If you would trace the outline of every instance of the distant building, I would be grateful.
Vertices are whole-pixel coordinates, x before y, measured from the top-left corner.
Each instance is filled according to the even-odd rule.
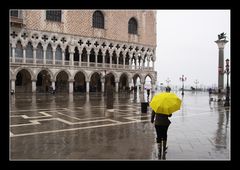
[[[125,90],[129,88],[129,84],[132,80],[136,86],[136,79],[139,77],[141,85],[143,91],[146,77],[150,77],[152,85],[155,86],[157,74],[154,70],[154,63],[156,59],[155,53],[156,49],[156,11],[150,10],[10,10],[10,37],[9,42],[10,54],[10,88],[17,92],[46,92],[53,88],[57,92],[104,92],[106,84],[110,84],[114,87],[116,92]]]

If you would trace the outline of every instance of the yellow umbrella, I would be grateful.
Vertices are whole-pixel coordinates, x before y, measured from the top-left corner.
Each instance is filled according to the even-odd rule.
[[[181,101],[182,102],[176,94],[167,92],[163,92],[165,93],[156,94],[152,99],[150,103],[150,107],[156,112],[154,113],[160,113],[164,114],[169,115],[176,111],[180,109],[181,105]]]

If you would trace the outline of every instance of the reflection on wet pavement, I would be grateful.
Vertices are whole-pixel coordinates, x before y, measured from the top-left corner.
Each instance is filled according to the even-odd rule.
[[[10,155],[11,159],[39,159],[44,160],[48,159],[79,160],[93,159],[108,160],[133,160],[143,159],[150,160],[159,160],[158,156],[154,125],[150,123],[150,116],[151,110],[150,107],[147,114],[141,113],[141,101],[146,101],[146,96],[138,93],[134,94],[115,94],[113,101],[113,113],[106,109],[106,96],[100,93],[88,94],[17,94],[10,96]],[[222,103],[214,102],[209,102],[209,97],[207,93],[199,92],[198,94],[186,92],[182,104],[182,108],[171,116],[171,123],[168,133],[168,148],[167,153],[160,159],[167,160],[230,160],[230,126],[231,112],[230,108],[224,108]],[[180,93],[176,93],[180,98]]]

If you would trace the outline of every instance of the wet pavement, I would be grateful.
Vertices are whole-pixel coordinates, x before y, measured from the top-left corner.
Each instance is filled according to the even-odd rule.
[[[13,160],[159,160],[158,155],[155,130],[154,126],[150,121],[151,109],[148,107],[148,113],[141,113],[141,101],[146,100],[146,95],[130,93],[115,94],[113,101],[113,113],[106,109],[106,96],[100,93],[90,93],[89,95],[85,94],[17,94],[10,96],[10,159]],[[222,102],[209,102],[209,96],[207,92],[186,92],[184,96],[181,110],[175,112],[170,119],[172,123],[169,127],[168,134],[168,149],[164,159],[168,160],[230,160],[230,134],[231,110],[223,106]],[[181,99],[181,91],[176,93]]]

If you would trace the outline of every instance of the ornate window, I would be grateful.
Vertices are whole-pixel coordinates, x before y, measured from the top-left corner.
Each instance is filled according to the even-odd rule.
[[[101,28],[104,29],[104,16],[102,12],[100,11],[95,11],[93,14],[93,18],[92,23],[93,21],[93,27],[97,28]]]
[[[137,34],[137,31],[138,27],[137,22],[135,18],[131,18],[128,23],[128,33],[131,34]]]
[[[37,47],[36,54],[37,54],[36,58],[41,59],[43,59],[43,48],[40,42]]]
[[[46,10],[46,20],[52,21],[61,22],[61,17],[62,13],[61,10]]]
[[[50,44],[48,44],[46,52],[46,59],[53,59],[53,55],[52,48]]]
[[[28,42],[26,49],[26,58],[33,58],[33,47],[31,43],[32,42]]]
[[[18,10],[11,10],[10,12],[10,16],[16,17],[20,16],[18,14]]]
[[[57,61],[58,60],[62,60],[62,51],[59,45],[58,45],[56,49],[55,56]]]
[[[15,57],[22,58],[23,56],[23,49],[20,41],[18,41],[16,45],[15,53]]]

